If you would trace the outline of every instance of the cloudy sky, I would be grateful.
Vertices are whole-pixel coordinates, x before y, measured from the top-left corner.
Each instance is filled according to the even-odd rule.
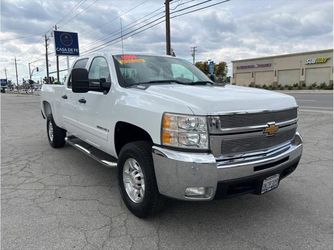
[[[59,30],[79,32],[80,52],[84,54],[97,47],[115,53],[121,52],[121,42],[117,39],[120,35],[120,15],[122,20],[123,34],[127,34],[123,42],[125,51],[165,54],[165,24],[162,19],[164,7],[164,0],[38,0],[1,0],[1,34],[0,77],[5,78],[4,68],[7,69],[8,79],[15,80],[14,56],[18,61],[19,82],[23,78],[28,79],[28,63],[32,62],[32,68],[39,67],[41,71],[33,74],[36,81],[45,75],[45,57],[44,36],[45,32],[50,38],[49,55],[51,67],[49,71],[55,71],[55,60],[53,42],[51,35],[53,26],[57,23]],[[231,60],[289,53],[333,48],[333,5],[332,0],[231,0],[223,4],[171,19],[172,46],[177,56],[184,58],[191,61],[190,46],[197,46],[196,60],[203,60],[226,61],[231,68]],[[220,2],[222,0],[173,0],[171,4],[172,17],[196,9]],[[60,58],[60,69],[66,69],[66,58]],[[140,33],[136,33],[146,28],[150,28]],[[193,8],[184,9],[196,4]],[[162,22],[154,27],[149,26]]]

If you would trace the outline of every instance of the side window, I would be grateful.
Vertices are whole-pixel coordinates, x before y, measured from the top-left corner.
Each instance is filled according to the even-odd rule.
[[[102,91],[100,87],[101,81],[105,81],[105,82],[109,87],[107,88],[107,92],[109,91],[111,80],[110,73],[107,61],[104,57],[97,57],[93,59],[89,71],[88,79],[89,78],[90,89],[92,89],[96,88],[96,91]]]
[[[182,65],[180,64],[172,64],[172,66],[171,68],[174,79],[181,78],[182,78],[181,81],[184,80],[194,81],[198,81],[198,78],[188,69]]]
[[[73,67],[73,69],[78,68],[85,68],[88,61],[88,58],[83,58],[85,59],[81,59],[77,61],[76,61]],[[70,74],[69,77],[69,78],[67,86],[68,88],[72,88],[72,79]]]

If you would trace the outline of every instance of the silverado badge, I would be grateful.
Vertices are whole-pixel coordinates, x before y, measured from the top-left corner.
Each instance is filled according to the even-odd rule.
[[[267,136],[271,136],[277,133],[279,129],[279,126],[274,123],[276,122],[269,122],[268,121],[267,126],[263,131],[263,133],[267,135]]]

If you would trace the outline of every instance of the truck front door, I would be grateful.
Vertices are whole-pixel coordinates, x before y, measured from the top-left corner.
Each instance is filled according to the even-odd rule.
[[[74,135],[80,138],[84,137],[83,136],[81,132],[81,128],[79,118],[78,105],[78,101],[82,98],[82,94],[80,93],[73,93],[72,90],[72,81],[71,74],[69,74],[66,84],[64,92],[59,98],[62,98],[62,108],[63,120],[66,130],[70,133],[68,134]],[[77,61],[76,61],[73,67],[74,68],[86,68],[87,62],[88,62],[88,58],[84,58]]]
[[[90,91],[86,93],[81,94],[82,96],[81,100],[76,104],[78,107],[78,119],[81,129],[80,133],[84,133],[84,140],[94,146],[100,148],[107,144],[110,127],[108,115],[110,115],[110,111],[112,108],[112,99],[109,93],[110,87],[103,92],[100,87],[101,81],[105,81],[107,85],[111,86],[111,79],[107,59],[101,56],[97,56],[92,59],[89,69],[89,77]]]

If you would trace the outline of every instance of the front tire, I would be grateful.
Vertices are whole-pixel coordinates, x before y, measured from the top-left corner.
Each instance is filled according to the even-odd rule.
[[[63,129],[57,126],[54,121],[53,117],[51,114],[47,116],[47,134],[50,145],[55,148],[59,148],[64,146],[65,144],[66,130]]]
[[[125,145],[121,150],[118,163],[118,174],[119,186],[122,198],[126,206],[132,213],[138,217],[143,218],[158,212],[163,208],[164,199],[159,192],[157,187],[152,156],[152,147],[151,143],[144,141],[137,141]]]

